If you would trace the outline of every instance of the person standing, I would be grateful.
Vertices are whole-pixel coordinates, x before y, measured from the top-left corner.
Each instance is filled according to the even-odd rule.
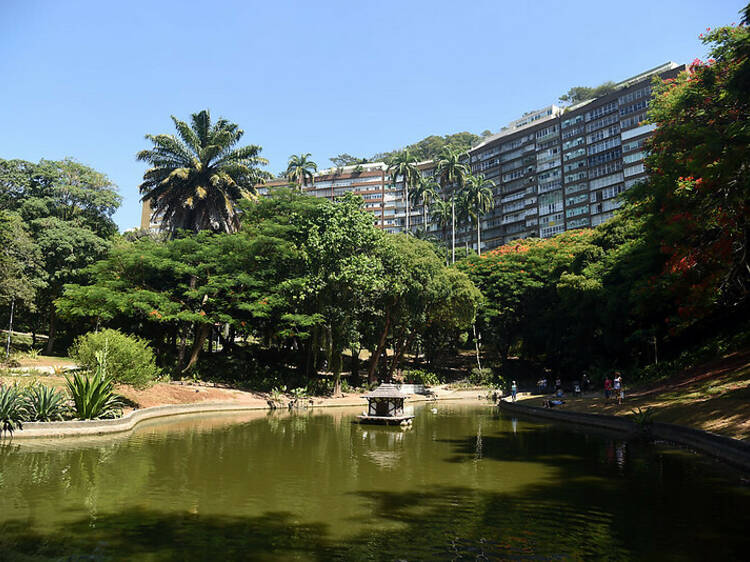
[[[609,401],[611,395],[612,385],[612,381],[608,375],[606,376],[604,383],[604,387],[605,401]]]
[[[517,391],[518,390],[516,381],[514,380],[512,383],[511,389],[512,401],[514,402],[516,401]]]
[[[622,405],[622,401],[624,397],[624,389],[623,389],[621,373],[619,372],[615,372],[614,387],[618,402],[618,405]]]
[[[562,389],[562,382],[559,376],[556,379],[555,383],[555,387],[556,391],[558,391]]]

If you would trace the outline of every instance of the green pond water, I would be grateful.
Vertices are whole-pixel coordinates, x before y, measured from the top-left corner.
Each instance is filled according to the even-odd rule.
[[[706,457],[665,446],[628,442],[605,433],[508,417],[489,404],[456,402],[416,407],[413,429],[355,425],[351,422],[361,409],[323,409],[293,413],[192,416],[140,425],[133,433],[119,437],[20,442],[0,446],[0,560],[444,560],[522,559],[545,560],[596,559],[627,560],[747,560],[750,552],[750,489],[739,474]]]

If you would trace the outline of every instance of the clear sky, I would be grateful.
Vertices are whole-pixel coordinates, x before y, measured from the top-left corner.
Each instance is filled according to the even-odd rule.
[[[70,156],[107,174],[118,185],[125,202],[115,217],[122,231],[139,223],[140,205],[137,189],[146,165],[135,160],[136,151],[149,147],[145,133],[172,133],[171,114],[183,119],[204,108],[241,125],[247,144],[260,144],[274,174],[285,168],[289,154],[309,152],[322,168],[330,165],[328,158],[344,152],[363,157],[403,146],[429,135],[497,129],[527,111],[548,105],[573,86],[621,80],[667,61],[688,62],[706,53],[697,36],[707,28],[734,23],[745,0],[644,0],[553,2],[545,0],[433,1],[202,1],[68,1],[0,0],[0,158],[57,159]]]

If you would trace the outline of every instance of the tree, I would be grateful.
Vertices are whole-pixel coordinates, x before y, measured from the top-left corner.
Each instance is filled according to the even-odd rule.
[[[477,232],[477,253],[481,255],[481,240],[480,236],[481,228],[481,217],[495,207],[493,190],[495,183],[490,180],[486,180],[483,175],[475,176],[470,174],[466,179],[464,191],[467,210],[469,214],[476,224]]]
[[[611,81],[607,81],[596,87],[577,86],[572,88],[565,94],[560,96],[559,100],[564,103],[573,104],[603,96],[615,91],[616,87],[615,83]]]
[[[438,198],[437,192],[439,187],[432,177],[425,177],[420,174],[415,184],[411,193],[412,202],[416,205],[421,203],[423,207],[423,230],[426,234],[427,230],[428,207]]]
[[[84,281],[86,267],[105,255],[110,241],[118,230],[111,217],[119,205],[121,200],[114,185],[105,175],[70,159],[57,162],[44,160],[37,164],[21,161],[0,161],[0,181],[7,196],[4,203],[8,209],[20,215],[43,259],[43,270],[36,278],[36,309],[45,313],[48,333],[46,352],[51,354],[57,333],[56,313],[54,302],[61,294],[63,286],[67,283]],[[31,331],[35,334],[42,318],[38,312],[25,319],[30,325]]]
[[[360,158],[352,156],[347,153],[343,153],[329,159],[335,167],[339,168],[352,165],[358,165],[367,163],[369,161],[365,158]]]
[[[447,149],[461,153],[465,152],[479,141],[480,137],[472,133],[466,132],[461,132],[443,136],[433,135],[429,136],[413,144],[406,146],[404,150],[409,150],[412,155],[419,161],[433,160],[439,158],[442,152]],[[389,162],[391,158],[401,150],[387,152],[374,155],[371,161],[382,161]]]
[[[415,186],[419,181],[421,174],[416,165],[416,159],[410,154],[408,150],[404,150],[393,156],[388,166],[387,171],[390,175],[394,188],[400,176],[403,182],[405,208],[406,216],[406,232],[409,233],[410,229],[410,225],[409,188]]]
[[[432,217],[437,221],[442,230],[443,239],[445,239],[448,226],[452,224],[454,210],[452,201],[446,201],[438,196],[432,203],[431,209],[430,209]],[[446,261],[448,258],[448,254],[446,250]]]
[[[451,208],[452,212],[451,229],[451,234],[452,262],[455,262],[455,204],[456,192],[462,190],[465,184],[465,179],[470,173],[469,167],[461,161],[466,155],[455,150],[445,149],[441,154],[440,159],[436,162],[435,173],[445,195],[446,188],[450,186],[451,190]]]
[[[208,109],[191,115],[191,125],[172,117],[178,136],[163,134],[145,136],[153,145],[152,149],[139,151],[137,160],[149,163],[152,167],[145,172],[139,189],[143,200],[150,203],[153,216],[161,219],[162,227],[173,237],[182,229],[191,231],[210,230],[214,232],[235,232],[240,224],[235,204],[241,199],[255,197],[255,187],[269,175],[259,169],[268,162],[259,156],[261,148],[255,145],[237,146],[245,132],[236,125],[222,118],[213,123]]]
[[[705,62],[695,59],[687,71],[672,80],[656,81],[648,119],[658,127],[650,142],[647,160],[649,180],[626,193],[636,213],[645,219],[646,235],[651,246],[660,250],[663,265],[660,277],[667,284],[678,313],[669,319],[674,329],[685,328],[721,310],[740,312],[750,297],[750,118],[750,98],[745,88],[738,87],[750,73],[750,31],[744,26],[718,28],[703,36],[704,44],[711,45],[710,58]]]
[[[286,173],[286,177],[292,182],[296,183],[299,191],[309,182],[312,183],[314,179],[313,173],[317,170],[317,164],[310,159],[311,155],[309,152],[305,154],[295,155],[290,156]]]

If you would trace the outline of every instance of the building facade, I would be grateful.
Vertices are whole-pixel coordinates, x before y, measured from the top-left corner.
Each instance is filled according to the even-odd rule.
[[[622,203],[617,195],[645,178],[645,142],[656,127],[645,123],[653,76],[672,78],[686,67],[669,62],[621,82],[609,94],[564,108],[553,105],[524,115],[468,151],[466,162],[473,174],[483,176],[494,183],[495,208],[482,218],[482,250],[491,249],[517,239],[531,237],[548,238],[566,230],[596,226],[610,218]],[[313,183],[302,188],[306,194],[333,200],[350,191],[364,198],[364,211],[372,213],[375,226],[394,233],[406,231],[407,217],[410,231],[425,230],[436,237],[450,240],[450,229],[439,225],[422,206],[407,200],[402,177],[391,178],[384,163],[378,162],[323,170],[315,174]],[[476,225],[458,221],[455,244],[476,249]],[[259,194],[265,195],[274,187],[289,185],[287,180],[275,180],[259,187]],[[434,162],[423,162],[418,165],[424,176],[434,175]],[[148,227],[150,212],[144,205],[142,227]],[[454,187],[448,185],[442,197],[449,198]]]

